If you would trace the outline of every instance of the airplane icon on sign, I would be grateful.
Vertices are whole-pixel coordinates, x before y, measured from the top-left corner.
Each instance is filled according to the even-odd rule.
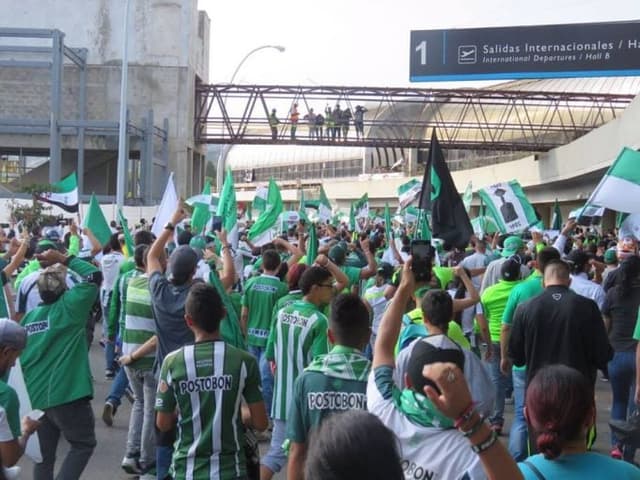
[[[475,64],[477,61],[477,47],[474,45],[460,45],[458,48],[458,64]]]

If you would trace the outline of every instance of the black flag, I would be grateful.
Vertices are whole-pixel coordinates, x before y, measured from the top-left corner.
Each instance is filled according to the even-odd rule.
[[[430,148],[424,175],[422,188],[419,201],[419,208],[431,212],[432,232],[433,237],[441,239],[448,245],[463,248],[467,246],[470,238],[473,234],[473,229],[461,198],[454,183],[446,163],[434,129],[432,133]]]

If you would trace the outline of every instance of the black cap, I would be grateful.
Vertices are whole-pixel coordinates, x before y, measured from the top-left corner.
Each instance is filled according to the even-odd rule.
[[[513,256],[505,260],[501,267],[501,278],[506,281],[517,281],[520,277],[520,273],[521,263],[519,257]]]
[[[407,374],[411,382],[413,390],[422,393],[425,385],[429,385],[439,391],[435,383],[423,376],[422,372],[425,365],[441,362],[448,362],[456,364],[462,370],[464,370],[465,357],[461,347],[445,335],[433,335],[422,339],[416,342],[411,351],[407,368]]]
[[[580,270],[588,263],[590,258],[588,254],[583,251],[578,249],[574,249],[566,256],[566,261],[572,265],[572,270]]]
[[[392,277],[394,272],[394,269],[392,265],[386,262],[382,262],[378,265],[377,272],[377,273],[381,275],[383,278],[388,279]]]

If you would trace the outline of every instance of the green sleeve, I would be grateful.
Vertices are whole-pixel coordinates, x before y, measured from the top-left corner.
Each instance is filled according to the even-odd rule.
[[[275,339],[275,330],[276,332],[275,323],[276,316],[275,311],[276,311],[274,308],[274,314],[272,317],[271,326],[267,342],[265,355],[266,355],[267,360],[271,361],[275,360],[275,345],[274,347]]]
[[[19,290],[21,283],[26,276],[40,269],[40,263],[36,260],[31,260],[21,272],[17,276],[14,284],[14,288],[16,292]]]
[[[169,355],[164,360],[161,368],[157,390],[156,394],[155,409],[157,411],[170,413],[176,411],[176,400],[172,384],[168,380],[171,362],[175,355]]]
[[[118,276],[111,294],[109,305],[107,324],[107,332],[108,338],[112,339],[115,338],[121,305],[120,293],[123,280],[123,276],[122,274]]]
[[[83,277],[86,277],[95,273],[99,272],[99,269],[89,262],[83,260],[76,257],[73,257],[68,264],[68,268],[77,274]]]
[[[261,402],[263,399],[261,388],[260,376],[257,363],[254,358],[247,354],[246,360],[245,360],[247,368],[247,376],[243,392],[243,396],[247,403],[250,404]]]
[[[328,325],[326,319],[322,319],[313,326],[316,331],[311,348],[311,352],[313,359],[319,355],[326,354],[328,351],[328,339],[327,335]]]
[[[69,255],[73,255],[75,256],[79,254],[80,250],[80,237],[76,235],[70,235],[69,240],[69,244],[68,253]]]
[[[460,326],[454,321],[450,321],[448,327],[448,332],[447,336],[452,340],[459,344],[462,348],[466,350],[470,350],[471,346],[468,340],[465,336]]]
[[[302,385],[305,376],[301,376],[295,381],[293,395],[291,399],[286,423],[287,429],[287,439],[296,443],[306,443],[309,426],[306,425],[304,413],[304,404],[305,398]]]
[[[83,282],[77,284],[63,294],[59,302],[63,305],[64,311],[63,318],[69,323],[85,325],[88,315],[98,296],[98,287],[95,283]]]
[[[120,274],[122,274],[130,271],[135,269],[136,266],[134,261],[133,258],[129,258],[120,264]],[[133,253],[130,254],[133,256]]]
[[[640,310],[638,316],[636,323],[633,334],[633,339],[638,340],[640,341]]]
[[[516,287],[509,295],[508,300],[505,309],[504,309],[501,322],[505,325],[512,325],[513,321],[514,314],[519,302],[519,297],[518,290]]]
[[[21,435],[21,422],[19,412],[19,400],[17,394],[14,389],[7,385],[4,385],[1,393],[0,394],[0,404],[5,411],[7,421],[14,439],[18,439]]]

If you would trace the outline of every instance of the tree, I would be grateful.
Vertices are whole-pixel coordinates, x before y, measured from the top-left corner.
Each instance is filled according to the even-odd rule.
[[[31,204],[21,203],[14,199],[9,203],[9,207],[11,218],[14,222],[22,222],[23,226],[29,230],[32,230],[37,227],[40,228],[44,226],[55,225],[57,220],[56,216],[51,214],[52,207],[36,199],[36,196],[51,191],[51,186],[47,184],[34,184],[25,187],[25,191],[33,195]]]

